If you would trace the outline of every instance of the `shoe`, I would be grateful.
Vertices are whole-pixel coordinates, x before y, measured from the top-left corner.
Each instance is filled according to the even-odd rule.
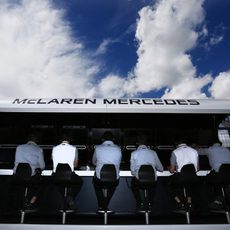
[[[104,211],[102,207],[99,207],[97,211],[97,213],[102,214],[100,213],[104,213]]]
[[[211,202],[209,206],[210,209],[213,210],[223,210],[223,203],[220,201],[216,200],[212,202]]]
[[[137,212],[145,212],[145,208],[143,203],[141,203],[137,209]]]
[[[180,202],[176,204],[176,210],[183,211],[185,211],[185,205],[181,202]]]
[[[189,202],[187,204],[188,211],[189,209],[191,211],[193,209],[192,204],[193,203]]]
[[[25,205],[25,210],[31,210],[35,209],[35,204],[28,202],[26,202]]]
[[[74,200],[72,196],[67,196],[67,207],[72,210],[75,210],[76,208],[75,200]]]
[[[152,204],[150,202],[148,205],[148,211],[151,211],[152,209]]]

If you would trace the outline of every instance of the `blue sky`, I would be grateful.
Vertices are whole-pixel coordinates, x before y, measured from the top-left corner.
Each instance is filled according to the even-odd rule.
[[[1,0],[0,5],[0,99],[8,99],[19,97],[49,97],[151,97],[174,98],[230,98],[230,1],[226,0],[157,0],[67,0],[40,1],[32,0]]]

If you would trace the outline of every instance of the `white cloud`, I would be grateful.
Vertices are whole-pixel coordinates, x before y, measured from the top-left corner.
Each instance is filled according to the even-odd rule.
[[[223,39],[223,35],[217,35],[213,36],[210,40],[210,45],[216,45],[222,41]]]
[[[193,64],[190,56],[188,52],[197,45],[199,36],[206,36],[208,32],[203,24],[204,18],[204,12],[202,6],[204,0],[192,0],[188,1],[180,0],[161,0],[153,7],[148,6],[143,8],[139,13],[140,18],[137,23],[136,38],[138,42],[138,48],[137,52],[138,58],[136,65],[133,71],[121,87],[123,95],[133,96],[141,93],[145,93],[154,90],[159,90],[163,88],[167,88],[164,97],[174,97],[203,98],[207,96],[202,92],[202,88],[211,81],[211,76],[197,76],[196,68]]]
[[[110,45],[112,41],[109,39],[104,39],[97,49],[95,53],[97,54],[95,55],[98,55],[105,54],[109,45]]]
[[[138,56],[138,61],[134,71],[135,76],[134,88],[130,89],[142,92],[147,92],[151,90],[157,90],[166,87],[171,89],[171,93],[167,92],[167,95],[184,97],[186,95],[189,97],[196,94],[196,97],[201,97],[205,96],[201,92],[201,88],[206,84],[208,78],[202,79],[202,77],[195,81],[196,75],[196,69],[193,65],[190,56],[187,52],[196,46],[198,37],[200,32],[197,28],[201,25],[204,19],[204,14],[202,6],[203,1],[199,0],[192,0],[188,1],[180,0],[163,0],[158,2],[154,8],[150,7],[143,8],[140,12],[140,17],[137,28],[136,37],[139,41]],[[184,92],[182,95],[184,85],[192,84],[195,82],[199,82],[199,87],[195,87],[196,91],[195,93],[193,89],[192,95]]]
[[[95,53],[86,53],[83,42],[76,38],[72,39],[70,26],[63,16],[65,12],[61,9],[57,9],[52,5],[52,1],[40,0],[23,0],[13,1],[1,0],[0,5],[0,98],[5,99],[20,97],[110,97],[136,96],[143,93],[166,88],[163,98],[203,98],[207,96],[202,92],[202,88],[212,81],[211,75],[197,76],[196,68],[191,61],[190,50],[196,47],[199,37],[208,36],[207,28],[203,25],[204,19],[204,12],[202,6],[204,0],[160,0],[152,7],[148,6],[143,8],[139,13],[140,18],[137,22],[136,37],[138,44],[137,54],[138,58],[136,65],[126,78],[111,73],[104,77],[96,83],[95,77],[100,71],[102,67],[96,60],[97,55],[105,54],[110,44],[116,42],[108,38],[104,40]],[[210,90],[213,97],[218,98],[225,97],[229,98],[228,90],[223,87],[229,84],[229,72],[221,74],[214,80]],[[216,44],[221,41],[224,37],[213,37],[212,45]]]
[[[172,88],[171,90],[167,89],[165,91],[163,98],[199,98],[199,99],[208,97],[206,95],[206,94],[201,92],[201,90],[203,86],[208,84],[211,80],[212,79],[210,75],[207,75],[201,78],[191,78],[193,79],[186,78],[184,79]]]
[[[123,87],[124,85],[126,80],[116,75],[110,75],[103,79],[102,79],[98,86],[97,93],[97,95],[111,98],[115,97],[116,98],[123,97],[124,95],[124,91]]]
[[[8,1],[1,1],[0,6],[0,63],[0,86],[1,84],[0,98],[5,99],[16,97],[34,97],[75,96],[88,97],[94,95],[94,89],[92,86],[92,77],[97,72],[99,67],[86,56],[82,51],[83,47],[82,42],[71,39],[71,28],[63,18],[64,11],[54,8],[51,1],[22,0],[17,3]]]
[[[213,81],[211,87],[209,89],[210,92],[214,98],[219,99],[230,99],[230,71],[226,72],[223,72],[218,75]]]

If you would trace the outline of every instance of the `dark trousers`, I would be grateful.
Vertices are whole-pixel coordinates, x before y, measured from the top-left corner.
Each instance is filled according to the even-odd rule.
[[[138,179],[135,177],[133,177],[131,183],[131,189],[133,194],[135,198],[137,207],[141,205],[141,203],[144,203],[143,195],[142,195]],[[147,190],[148,197],[147,195],[147,203],[153,203],[154,198],[155,194],[155,186],[154,186]]]
[[[93,183],[97,199],[99,209],[100,208],[104,208],[108,205],[109,205],[111,199],[114,193],[119,182],[119,180],[118,180],[114,183],[113,183],[109,186],[108,187],[107,199],[106,200],[103,191],[103,185],[100,179],[99,179],[95,176],[94,175],[93,182]]]
[[[40,175],[35,174],[35,175],[31,177],[29,189],[29,194],[31,199],[34,196],[36,196],[38,199],[41,198],[42,195],[44,190],[44,182],[42,176]]]
[[[209,186],[209,195],[211,200],[213,200],[217,198],[218,196],[222,196],[221,187],[220,188],[221,180],[219,173],[214,171],[213,169],[206,177],[205,180],[206,182]]]
[[[68,194],[66,195],[69,195],[73,197],[74,200],[80,191],[83,183],[83,182],[82,178],[79,176],[74,172],[72,172],[71,179],[71,181],[67,183],[68,187]],[[63,195],[62,196],[64,195],[64,190],[65,184],[63,183],[62,185],[60,184],[57,185],[58,187],[59,192]],[[55,184],[55,180],[54,178],[54,182]]]
[[[180,198],[184,198],[183,189],[184,188],[186,189],[187,197],[192,197],[197,190],[197,187],[199,183],[199,178],[196,176],[191,176],[185,175],[181,173],[174,173],[173,175],[169,177],[169,183],[170,193],[174,199],[176,196]]]
[[[33,175],[28,182],[24,183],[21,182],[16,179],[15,178],[14,176],[10,178],[9,179],[7,183],[8,184],[9,194],[8,198],[10,203],[13,206],[10,208],[14,209],[15,208],[16,209],[22,206],[24,198],[25,190],[26,186],[28,189],[28,191],[26,199],[28,202],[30,201],[32,197],[36,196],[37,198],[36,204],[38,204],[40,199],[43,195],[44,188],[44,184],[42,176],[38,175]]]

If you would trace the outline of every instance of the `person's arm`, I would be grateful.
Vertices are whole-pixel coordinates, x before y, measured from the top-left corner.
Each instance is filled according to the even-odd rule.
[[[174,173],[176,170],[176,157],[173,151],[170,158],[170,164],[169,169],[170,173]]]
[[[163,172],[164,169],[162,164],[159,159],[157,153],[154,154],[155,158],[156,166],[155,166],[157,171],[162,172]]]
[[[206,155],[207,157],[208,153],[208,148],[198,148],[195,150],[199,153],[197,154],[203,156],[204,155],[205,156]]]
[[[75,148],[75,155],[74,164],[74,168],[76,168],[77,167],[79,163],[78,154],[78,150],[79,149]]]
[[[95,148],[92,159],[92,163],[95,167],[97,162],[96,155],[96,146]]]
[[[198,172],[200,169],[199,160],[199,156],[197,151],[197,165],[196,166]]]
[[[135,175],[135,163],[136,165],[135,158],[135,154],[133,151],[131,154],[130,163],[130,167],[131,173],[134,177]]]
[[[41,170],[44,170],[45,166],[44,155],[43,151],[41,148],[41,153],[40,151],[38,162],[39,160],[39,166]]]

